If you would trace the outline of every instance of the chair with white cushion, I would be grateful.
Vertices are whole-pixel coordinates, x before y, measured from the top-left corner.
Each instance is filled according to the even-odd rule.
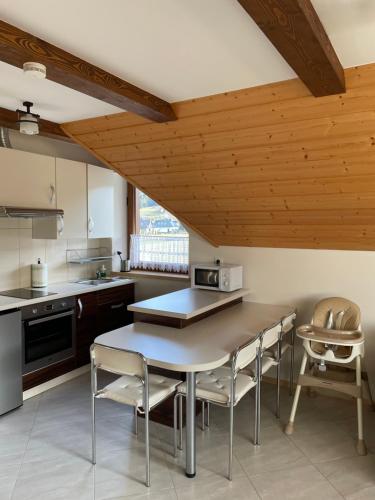
[[[96,399],[110,399],[133,407],[135,412],[136,434],[137,432],[137,413],[144,414],[145,418],[145,440],[146,462],[146,486],[150,486],[150,465],[149,442],[149,412],[163,401],[175,393],[177,387],[182,381],[172,379],[149,373],[146,359],[140,353],[112,348],[93,343],[90,350],[91,360],[91,387],[92,409],[92,464],[96,463],[95,404]],[[97,385],[97,368],[121,376],[114,381],[98,391]]]
[[[283,319],[261,333],[259,351],[259,363],[258,358],[242,370],[243,373],[255,378],[258,382],[256,395],[255,420],[255,433],[254,444],[259,445],[260,443],[260,398],[262,377],[271,367],[276,366],[277,370],[277,382],[276,415],[278,416],[279,412],[280,398],[280,374],[281,348],[284,335],[283,322],[286,319]],[[256,371],[259,367],[259,373]],[[295,315],[293,315],[294,320]]]
[[[276,406],[275,413],[277,418],[280,418],[280,398],[281,364],[284,354],[290,349],[289,386],[290,392],[292,391],[294,382],[294,346],[295,328],[294,323],[296,316],[297,315],[294,313],[281,319],[280,327],[277,325],[278,334],[278,338],[275,343],[275,335],[267,342],[264,338],[262,354],[262,375],[266,374],[274,365],[276,368]],[[267,348],[267,343],[272,343]]]
[[[263,348],[261,353],[262,361],[262,375],[266,374],[274,365],[276,368],[276,403],[275,414],[277,418],[280,418],[280,402],[281,362],[287,352],[290,351],[289,376],[289,392],[291,396],[294,385],[294,361],[295,339],[295,324],[296,314],[295,312],[281,319],[281,327],[279,330],[278,340],[272,333],[266,334],[272,337],[270,341],[266,340],[266,344],[272,344],[267,348]],[[209,426],[210,418],[210,408],[209,403],[202,402],[201,412],[202,420],[202,430]],[[242,371],[242,372],[255,378],[256,366],[256,360]],[[259,431],[255,431],[255,435],[259,440]],[[182,426],[182,417],[180,417],[180,429]],[[182,412],[181,407],[180,401],[180,412]],[[226,366],[230,366],[229,362]],[[258,427],[261,425],[258,422]]]
[[[224,366],[196,374],[196,399],[206,403],[227,407],[230,409],[229,437],[229,455],[228,478],[232,481],[233,441],[233,426],[234,408],[239,402],[251,389],[257,385],[256,378],[239,372],[257,357],[260,344],[260,335],[243,345],[232,353],[230,366]],[[175,401],[186,396],[186,382],[178,386]],[[177,405],[175,403],[174,425],[176,435],[177,432]],[[182,445],[182,441],[181,434],[182,430],[180,424],[180,450]],[[178,441],[175,435],[175,443]]]

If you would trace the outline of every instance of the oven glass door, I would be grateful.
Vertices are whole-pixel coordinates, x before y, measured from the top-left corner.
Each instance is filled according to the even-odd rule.
[[[196,286],[207,287],[215,289],[218,289],[220,284],[219,281],[219,269],[212,269],[196,268],[195,271],[194,282]]]
[[[24,363],[23,372],[28,373],[35,370],[70,357],[74,354],[74,322],[73,324],[74,313],[73,309],[68,311],[44,317],[38,319],[26,320],[23,322],[24,350]]]

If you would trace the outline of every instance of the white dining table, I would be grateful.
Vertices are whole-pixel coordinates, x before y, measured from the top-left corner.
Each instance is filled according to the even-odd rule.
[[[187,385],[186,402],[186,467],[185,472],[188,477],[194,477],[196,473],[195,399],[196,379],[196,373],[216,368],[223,365],[230,360],[232,353],[239,347],[250,339],[255,338],[265,330],[294,314],[294,307],[274,305],[251,302],[242,302],[181,329],[141,322],[137,322],[101,335],[95,339],[95,343],[101,345],[113,348],[139,352],[146,358],[148,365],[178,372],[185,372]]]

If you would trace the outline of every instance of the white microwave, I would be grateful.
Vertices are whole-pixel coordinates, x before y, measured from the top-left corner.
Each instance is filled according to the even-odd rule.
[[[242,283],[243,267],[238,265],[230,264],[215,265],[197,264],[193,264],[191,267],[191,287],[226,292],[234,291],[242,288]]]

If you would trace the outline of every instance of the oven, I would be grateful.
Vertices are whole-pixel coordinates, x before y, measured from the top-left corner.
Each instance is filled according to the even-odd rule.
[[[40,303],[22,308],[23,364],[23,374],[26,374],[72,357],[75,355],[75,302],[74,297],[67,297],[67,298]]]

